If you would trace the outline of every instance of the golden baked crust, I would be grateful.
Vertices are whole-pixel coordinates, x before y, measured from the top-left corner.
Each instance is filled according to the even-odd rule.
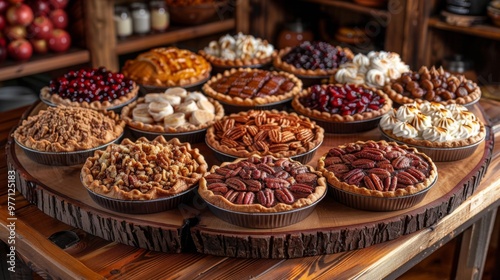
[[[303,90],[300,94],[296,95],[292,101],[292,106],[295,111],[310,118],[330,122],[348,122],[368,120],[376,118],[389,112],[392,108],[392,101],[383,91],[360,85],[357,87],[362,87],[370,90],[375,95],[380,97],[383,101],[380,108],[375,110],[364,109],[363,111],[359,111],[351,115],[343,115],[339,113],[332,113],[311,108],[304,105],[301,100],[311,95],[312,87]],[[320,85],[323,90],[327,89],[330,85]],[[340,84],[335,84],[335,86],[343,87],[346,85]],[[343,101],[347,102],[344,98]]]
[[[286,158],[277,158],[270,156],[261,157],[254,154],[251,158],[241,158],[231,162],[225,162],[220,166],[214,165],[206,175],[200,179],[198,192],[203,199],[217,207],[236,212],[261,213],[282,212],[305,207],[314,203],[323,197],[326,191],[326,179],[312,167]],[[264,173],[269,177],[265,178]]]
[[[306,117],[283,111],[274,110],[268,111],[250,110],[226,116],[207,129],[206,142],[209,146],[218,151],[236,157],[248,157],[255,154],[262,155],[271,155],[277,157],[288,157],[295,156],[309,152],[321,145],[324,138],[324,129],[317,125]]]
[[[365,142],[360,141],[332,148],[324,155],[318,159],[318,170],[327,178],[327,182],[333,187],[352,193],[366,196],[381,197],[399,197],[414,194],[431,186],[436,180],[438,175],[437,168],[434,163],[428,156],[414,148],[392,142],[370,140]]]
[[[124,107],[121,112],[121,116],[128,126],[136,129],[150,132],[165,133],[177,133],[201,130],[206,128],[212,125],[217,121],[221,119],[224,115],[224,110],[221,104],[217,101],[211,98],[206,98],[214,107],[214,118],[209,121],[196,124],[189,121],[189,115],[186,115],[186,121],[183,125],[175,127],[165,126],[163,120],[158,122],[153,120],[153,123],[147,123],[140,121],[134,119],[133,114],[134,109],[137,108],[138,105],[146,103],[144,97],[140,97],[138,100]],[[174,105],[174,113],[176,112]]]
[[[21,125],[16,128],[12,135],[17,142],[26,147],[37,151],[48,152],[66,152],[81,151],[96,148],[103,145],[118,139],[123,134],[125,123],[113,111],[104,112],[82,107],[70,107],[61,105],[57,107],[49,107],[22,121]]]
[[[442,67],[437,69],[433,66],[429,69],[423,65],[418,72],[410,72],[404,73],[397,79],[384,86],[384,90],[391,99],[396,103],[401,104],[405,104],[417,102],[420,103],[425,101],[438,102],[444,104],[456,104],[465,105],[470,104],[478,100],[481,96],[481,91],[479,86],[471,80],[466,79],[464,75],[455,75],[445,71]],[[441,85],[446,83],[446,88]]]
[[[211,65],[202,57],[188,50],[180,49],[172,47],[166,48],[156,48],[144,53],[139,54],[135,59],[126,61],[122,69],[122,73],[127,77],[133,80],[140,85],[160,87],[187,86],[203,81],[209,77],[211,69]]]
[[[151,141],[142,137],[133,142],[127,138],[123,140],[121,144],[112,144],[104,150],[95,151],[94,156],[88,158],[81,170],[81,177],[83,185],[91,191],[112,198],[126,200],[150,200],[172,196],[183,192],[195,186],[200,178],[207,171],[208,166],[204,158],[197,149],[192,149],[189,143],[181,143],[176,137],[167,142],[161,135]]]
[[[72,101],[71,99],[62,97],[59,95],[51,92],[49,87],[43,87],[40,92],[40,98],[44,101],[52,104],[56,106],[58,105],[75,106],[87,108],[91,108],[96,110],[100,110],[112,108],[117,107],[131,101],[138,96],[139,88],[134,82],[133,90],[129,91],[126,95],[121,96],[111,101],[93,101],[89,102],[83,101],[84,102]]]
[[[241,106],[252,106],[272,103],[290,99],[302,89],[302,83],[298,78],[293,75],[288,73],[247,68],[241,68],[237,69],[233,68],[211,78],[208,82],[203,85],[203,90],[205,94],[221,102]]]
[[[292,50],[291,46],[284,49],[281,49],[278,53],[273,59],[273,64],[277,69],[285,71],[293,74],[299,76],[314,77],[321,76],[321,77],[333,75],[337,68],[333,68],[319,69],[312,70],[303,68],[298,68],[291,64],[286,63],[282,58],[287,55]],[[348,60],[352,60],[354,56],[353,52],[350,49],[337,46],[336,48],[339,52],[344,53]]]
[[[226,59],[211,55],[202,50],[201,49],[198,53],[202,56],[214,66],[219,67],[233,68],[246,67],[254,67],[262,65],[265,65],[269,63],[273,60],[273,57],[277,55],[277,51],[274,51],[272,55],[267,57],[258,57],[246,58]]]

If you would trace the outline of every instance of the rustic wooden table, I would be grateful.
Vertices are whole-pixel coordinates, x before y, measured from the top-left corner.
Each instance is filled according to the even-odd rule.
[[[27,108],[21,108],[0,114],[0,171],[0,238],[4,243],[1,259],[3,271],[14,265],[18,273],[25,265],[45,278],[73,279],[77,278],[96,279],[236,279],[254,278],[259,279],[279,279],[302,278],[329,279],[363,278],[368,279],[395,278],[403,273],[454,237],[462,234],[456,276],[465,279],[480,279],[483,271],[483,267],[497,209],[500,203],[500,181],[497,177],[500,166],[500,148],[494,147],[493,154],[488,170],[474,194],[435,225],[384,243],[374,245],[367,248],[340,253],[290,259],[243,259],[192,253],[175,254],[155,252],[105,240],[68,225],[48,216],[17,192],[13,193],[11,171],[7,168],[4,149],[11,128],[17,125],[20,117]],[[78,243],[63,250],[48,239],[52,234],[66,231],[76,232],[80,239]],[[479,104],[494,124],[500,121],[500,102],[483,99]],[[18,260],[15,264],[6,262],[5,257],[9,258],[14,252]],[[499,136],[500,127],[492,126],[496,141]],[[9,213],[9,206],[16,212],[12,217]]]

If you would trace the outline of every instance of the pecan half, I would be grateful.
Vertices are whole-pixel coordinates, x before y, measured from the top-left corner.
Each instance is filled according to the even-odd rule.
[[[234,189],[239,191],[243,191],[247,189],[246,186],[246,185],[241,179],[235,178],[229,178],[225,181],[228,186]]]
[[[295,199],[292,193],[287,189],[278,189],[276,190],[275,191],[275,195],[278,200],[283,203],[289,204],[293,204],[293,203]]]
[[[383,168],[374,167],[366,171],[370,174],[374,174],[378,176],[378,177],[383,179],[384,178],[391,176],[391,173],[387,170]]]
[[[363,158],[359,159],[358,159],[352,162],[351,164],[353,167],[366,169],[367,168],[372,168],[374,167],[376,163],[374,160]]]
[[[317,181],[318,177],[317,175],[313,173],[308,172],[306,173],[297,174],[295,177],[295,178],[298,183],[302,183],[315,184]]]
[[[372,173],[363,178],[365,184],[369,189],[382,191],[384,188],[383,182],[382,181],[378,176],[373,173]]]
[[[332,172],[337,176],[338,176],[345,173],[349,171],[350,169],[347,165],[342,163],[337,163],[339,164],[334,164],[326,168],[327,170]]]
[[[272,190],[268,189],[264,189],[264,190],[258,192],[257,195],[257,199],[260,204],[266,207],[272,207],[275,201],[274,198],[274,193]]]
[[[391,163],[395,169],[404,169],[410,167],[411,161],[411,159],[405,156],[401,156],[399,157],[394,159]]]
[[[233,202],[235,201],[238,195],[238,192],[235,191],[231,189],[231,190],[228,191],[224,196],[228,201]]]
[[[354,155],[358,158],[362,158],[375,160],[377,161],[385,159],[385,158],[384,154],[380,151],[378,150],[374,150],[364,149],[360,151],[353,154]]]
[[[248,180],[244,180],[245,185],[246,183],[247,190],[251,191],[255,191],[256,192],[261,190],[262,188],[262,183],[260,181],[251,179],[246,179]]]
[[[362,169],[356,168],[358,169],[354,169],[348,172],[343,175],[343,179],[346,183],[356,185],[362,180],[365,175]]]
[[[287,180],[279,178],[265,178],[264,181],[267,188],[274,189],[285,188],[289,187],[290,183]]]
[[[409,173],[404,171],[400,171],[396,176],[398,179],[398,183],[400,183],[408,185],[412,185],[419,182],[419,180]]]
[[[314,187],[306,184],[298,183],[290,186],[290,191],[295,192],[311,194],[314,190]]]

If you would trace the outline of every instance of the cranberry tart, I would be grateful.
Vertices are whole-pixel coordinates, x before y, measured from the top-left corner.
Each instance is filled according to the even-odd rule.
[[[371,129],[376,127],[381,117],[392,109],[392,102],[383,91],[361,85],[347,84],[329,84],[327,85],[315,85],[303,90],[300,94],[295,96],[292,102],[292,106],[295,111],[314,120],[328,132],[339,133],[352,133]]]
[[[284,226],[304,218],[312,211],[314,206],[326,195],[326,181],[320,172],[316,171],[310,166],[285,158],[277,158],[270,156],[259,157],[255,155],[248,158],[241,158],[231,162],[225,162],[220,166],[215,165],[211,168],[210,172],[200,179],[198,193],[208,204],[210,208],[218,217],[241,226],[264,228],[268,228]],[[277,215],[284,213],[291,216],[284,218]]]
[[[393,210],[399,206],[389,205],[393,203],[404,202],[407,197],[413,198],[416,194],[420,199],[436,181],[438,176],[437,168],[431,158],[414,148],[392,142],[370,140],[365,142],[361,141],[350,143],[332,148],[318,160],[318,169],[327,179],[328,183],[337,196],[344,196],[349,204],[355,204],[365,197],[365,202],[373,203],[378,198],[402,198],[402,200],[385,200],[393,202],[388,205],[371,205],[380,210]],[[404,208],[411,206],[403,204]],[[368,200],[374,198],[375,200]]]
[[[317,125],[306,117],[284,111],[272,110],[250,110],[223,117],[223,118],[207,129],[206,140],[207,145],[219,154],[226,155],[231,159],[248,157],[255,154],[263,156],[270,155],[277,157],[290,157],[302,162],[307,162],[321,144],[324,137],[324,129]]]
[[[62,105],[77,106],[96,109],[114,109],[119,108],[133,101],[138,95],[139,88],[133,80],[126,78],[123,74],[110,71],[103,67],[97,68],[86,68],[68,72],[61,76],[51,80],[48,86],[42,88],[40,94],[41,100],[52,106]]]
[[[427,101],[434,102],[439,102],[445,104],[450,104],[454,103],[462,105],[469,105],[479,100],[481,95],[481,91],[477,84],[470,80],[466,79],[464,75],[457,75],[447,72],[441,67],[437,69],[433,66],[430,69],[424,66],[417,72],[412,71],[401,74],[401,77],[384,86],[384,90],[395,103],[402,104]]]
[[[180,86],[185,87],[195,85],[204,81],[210,76],[211,66],[203,57],[188,50],[171,47],[164,47],[162,48],[156,48],[140,54],[136,58],[131,60],[127,60],[122,68],[122,73],[126,76],[142,86],[153,87],[171,87]]]

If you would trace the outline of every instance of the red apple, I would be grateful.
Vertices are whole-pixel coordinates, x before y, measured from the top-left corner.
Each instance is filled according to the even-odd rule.
[[[5,30],[5,34],[6,36],[9,40],[22,39],[27,37],[27,32],[26,27],[25,27],[21,25],[15,25],[11,26],[7,26]]]
[[[53,9],[64,9],[67,5],[69,1],[70,0],[49,0],[50,4],[55,8]]]
[[[0,31],[4,30],[6,26],[6,20],[4,16],[5,15],[0,14]]]
[[[29,41],[25,39],[16,39],[8,44],[7,49],[8,54],[12,59],[17,60],[27,60],[31,57],[33,53],[33,49]]]
[[[49,15],[49,17],[53,24],[54,28],[59,29],[64,29],[67,27],[68,23],[68,16],[66,12],[62,9],[56,9],[52,11],[51,11]]]
[[[47,1],[49,0],[35,0],[35,1],[31,3],[31,8],[32,6],[33,11],[36,16],[40,15],[44,15],[48,16],[51,10],[52,10],[49,2]]]
[[[0,37],[0,47],[6,47],[7,43],[6,38],[2,37],[4,36],[2,34]]]
[[[30,37],[38,39],[47,39],[52,31],[54,27],[52,22],[48,17],[41,15],[43,16],[38,16],[33,20],[32,24],[29,25],[27,30]]]
[[[51,34],[48,40],[48,45],[50,50],[56,52],[63,52],[69,49],[69,48],[71,44],[71,38],[69,34],[69,33],[62,29],[54,29]]]
[[[44,54],[48,52],[49,51],[48,46],[47,40],[45,39],[34,39],[30,40],[30,42],[32,45],[34,52],[40,54]]]
[[[18,5],[13,5],[8,8],[6,13],[7,21],[12,25],[20,25],[27,26],[33,21],[34,17],[33,11],[32,10],[28,5],[24,4],[16,4]]]
[[[6,11],[10,4],[9,3],[7,0],[0,0],[0,14],[2,14]]]

